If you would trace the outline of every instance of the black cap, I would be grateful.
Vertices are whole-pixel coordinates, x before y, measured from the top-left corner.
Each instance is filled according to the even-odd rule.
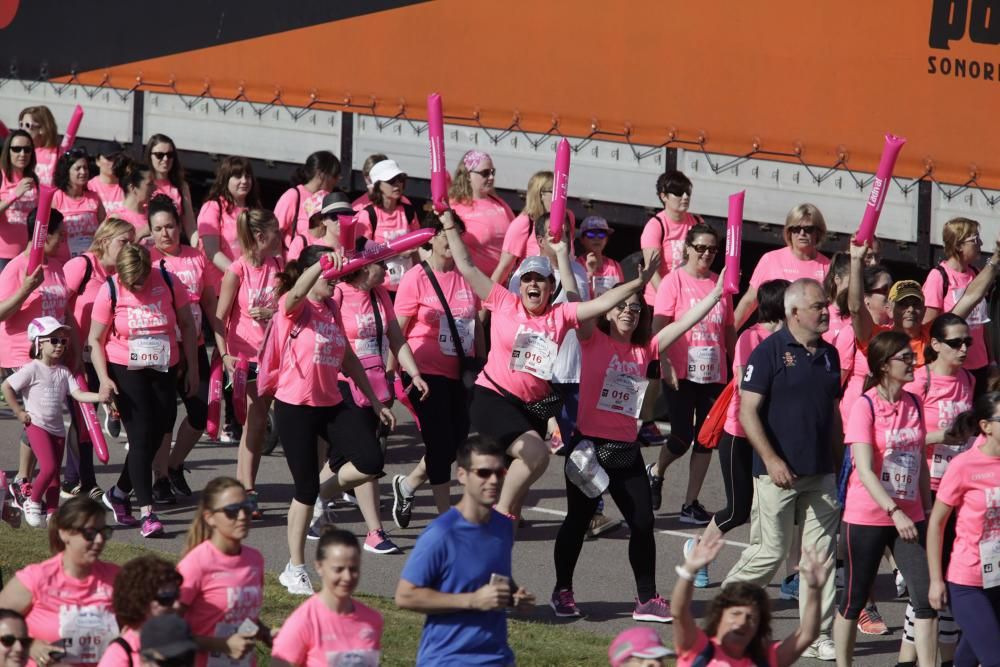
[[[353,215],[355,212],[351,206],[350,201],[345,193],[339,191],[335,191],[326,195],[323,200],[319,214],[346,214]]]
[[[197,646],[193,638],[190,626],[186,621],[176,614],[171,613],[151,618],[144,623],[140,632],[140,649],[143,654],[150,654],[159,660],[177,658],[196,651]]]
[[[117,141],[113,140],[109,141],[101,141],[97,148],[96,156],[102,156],[108,159],[113,159],[125,151],[125,147]]]

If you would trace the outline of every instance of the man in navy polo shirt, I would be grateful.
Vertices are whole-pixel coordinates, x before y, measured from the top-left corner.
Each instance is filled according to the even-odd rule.
[[[803,278],[792,283],[785,292],[786,326],[763,341],[750,355],[741,384],[740,422],[754,451],[755,494],[751,516],[750,543],[723,583],[742,581],[767,586],[783,562],[793,541],[797,518],[802,530],[802,544],[813,546],[820,561],[833,555],[840,514],[836,496],[833,455],[834,444],[841,436],[842,428],[838,406],[841,392],[839,355],[834,347],[821,339],[829,324],[829,301],[819,281]],[[831,576],[822,590],[822,624],[820,637],[803,656],[834,661],[835,653],[830,635],[835,601],[835,581]],[[799,597],[800,615],[811,591],[803,589]]]

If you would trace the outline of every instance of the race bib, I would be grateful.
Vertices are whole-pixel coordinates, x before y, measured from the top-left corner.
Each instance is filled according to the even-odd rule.
[[[220,653],[210,652],[207,661],[207,667],[249,667],[256,650],[251,650],[240,660],[235,660],[226,655]],[[238,632],[239,626],[234,623],[218,623],[215,628],[214,636],[218,638],[226,638]]]
[[[954,457],[968,449],[972,441],[972,439],[964,444],[956,445],[949,445],[941,443],[935,444],[931,461],[930,474],[932,479],[941,479],[951,461]]]
[[[591,282],[593,298],[596,298],[613,288],[617,281],[617,279],[613,276],[593,276]]]
[[[911,501],[916,500],[919,469],[919,459],[917,454],[908,450],[887,450],[883,458],[881,478],[882,485],[893,499]]]
[[[522,331],[515,336],[509,368],[512,370],[525,372],[545,381],[552,379],[554,365],[558,350],[558,345],[552,340],[543,334],[535,331]]]
[[[168,370],[170,362],[170,342],[168,336],[164,334],[152,335],[129,338],[129,358],[128,369],[133,370],[148,368],[163,372]]]
[[[455,318],[455,324],[465,356],[471,356],[474,344],[475,319],[471,318]],[[444,355],[453,357],[458,355],[457,354],[447,316],[442,316],[439,320],[439,334],[438,338],[440,350]]]
[[[361,358],[374,356],[376,357],[381,356],[379,350],[378,339],[374,337],[368,338],[359,338],[354,340],[354,349],[357,357]],[[383,335],[383,343],[382,350],[389,350],[387,339]]]
[[[399,285],[405,272],[413,266],[412,258],[408,257],[397,257],[386,261],[386,269],[390,285],[395,286]]]
[[[688,348],[688,363],[687,380],[699,384],[719,383],[721,378],[720,349],[715,346],[693,346]]]
[[[997,529],[997,522],[1000,517],[1000,487],[984,489],[985,507],[983,534],[980,544],[980,555],[983,580],[983,588],[991,588],[1000,585],[1000,533]]]
[[[94,605],[79,606],[75,605],[61,605],[59,612],[59,633],[67,658],[66,663],[97,663],[110,643],[120,632],[114,616],[108,609]]]
[[[597,407],[602,410],[631,417],[638,418],[645,393],[649,383],[647,379],[608,369],[598,400]]]
[[[88,251],[93,241],[93,236],[87,235],[77,235],[68,238],[68,244],[71,257],[76,257]]]
[[[328,667],[378,667],[380,663],[380,651],[373,649],[358,649],[360,650],[337,651],[330,651],[326,652],[326,662]]]
[[[967,325],[984,325],[991,321],[988,314],[988,307],[985,299],[979,301],[966,318]],[[957,303],[965,294],[966,288],[954,288],[952,291],[954,302]]]

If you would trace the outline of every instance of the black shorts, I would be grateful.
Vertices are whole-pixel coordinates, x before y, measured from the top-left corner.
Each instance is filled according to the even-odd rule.
[[[531,414],[521,406],[517,405],[511,400],[492,390],[476,385],[473,391],[473,398],[471,406],[471,421],[473,429],[481,435],[493,439],[506,449],[516,440],[526,432],[534,432],[543,440],[547,433],[547,420],[541,419]]]

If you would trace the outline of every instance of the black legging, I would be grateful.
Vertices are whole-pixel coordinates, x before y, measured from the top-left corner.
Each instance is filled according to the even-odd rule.
[[[425,463],[430,485],[448,484],[452,478],[452,464],[455,460],[458,449],[468,436],[470,425],[467,392],[461,380],[437,375],[421,375],[431,391],[426,399],[421,402],[419,389],[411,388],[409,398],[419,419],[421,435],[425,446]],[[404,372],[403,385],[409,385],[412,379]]]
[[[625,469],[608,469],[609,483],[608,491],[624,517],[631,531],[629,542],[629,558],[635,579],[639,601],[644,603],[656,595],[655,572],[656,557],[653,530],[654,521],[649,483],[641,456],[637,456],[632,466]],[[558,532],[554,549],[557,589],[572,588],[573,575],[590,522],[598,506],[600,498],[589,498],[566,478],[567,514]]]
[[[72,487],[79,483],[82,490],[88,491],[97,486],[94,463],[94,451],[86,427],[82,422],[78,411],[70,398],[69,405],[71,420],[66,439],[66,460],[63,477],[64,485]],[[89,390],[96,391],[99,387],[99,381],[93,365],[89,363],[84,363],[84,373],[87,380]],[[85,441],[80,440],[81,433],[85,436]]]
[[[669,451],[677,457],[686,453],[694,442],[695,451],[711,453],[711,450],[696,442],[696,436],[716,400],[723,389],[723,385],[718,383],[700,384],[683,379],[678,383],[679,389],[675,390],[664,384],[671,431],[666,446]]]
[[[194,396],[190,397],[186,395],[184,385],[188,369],[184,367],[184,371],[178,374],[178,392],[185,407],[188,423],[195,431],[204,431],[207,425],[208,403],[208,394],[210,378],[210,365],[205,344],[198,346],[196,357],[198,361],[197,373],[199,380],[198,389]]]
[[[724,534],[746,523],[749,519],[753,498],[753,488],[752,465],[753,450],[746,438],[736,436],[724,431],[718,445],[719,458],[727,503],[726,508],[715,514],[716,525]]]
[[[115,486],[126,495],[134,489],[139,506],[152,506],[152,466],[154,457],[161,444],[165,435],[172,433],[177,411],[177,399],[176,386],[177,364],[163,372],[151,369],[129,370],[126,366],[108,363],[108,371],[119,392],[115,399],[129,442],[129,449],[121,474]]]

